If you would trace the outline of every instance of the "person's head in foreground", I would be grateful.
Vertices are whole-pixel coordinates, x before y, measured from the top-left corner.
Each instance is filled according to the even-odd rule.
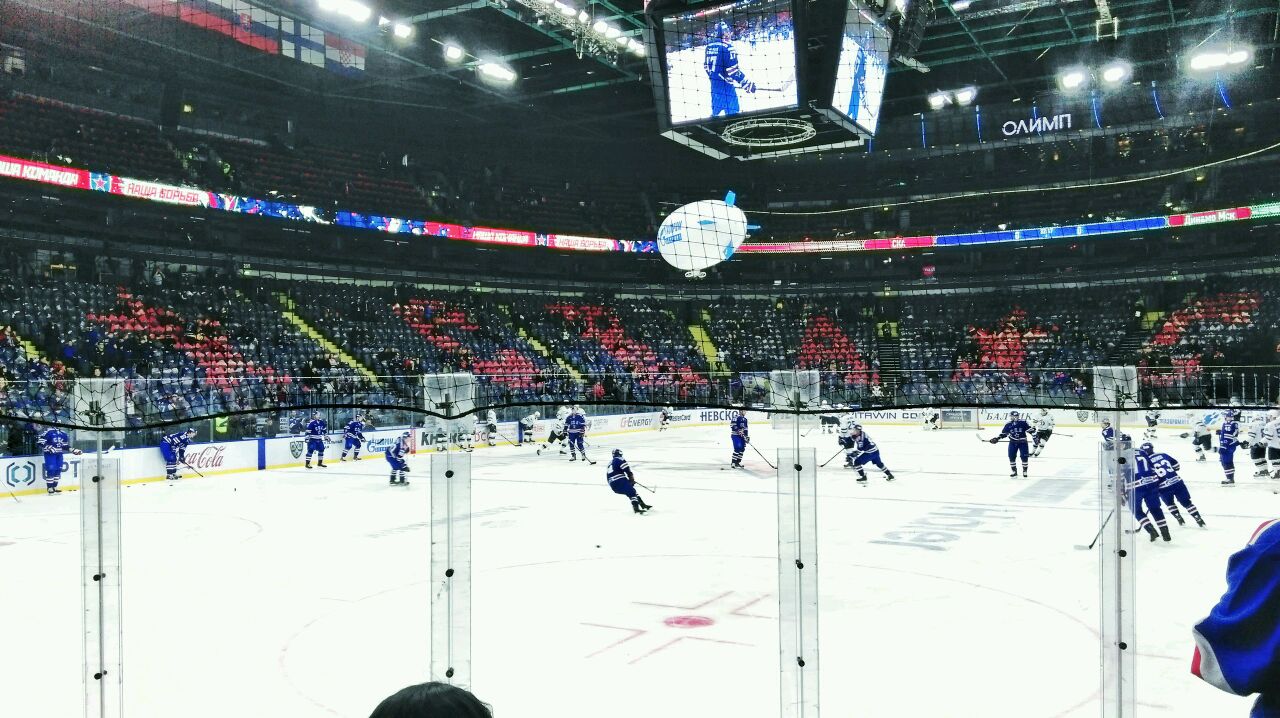
[[[468,691],[446,683],[429,682],[407,687],[384,699],[374,710],[369,718],[492,718],[492,714],[488,707]]]

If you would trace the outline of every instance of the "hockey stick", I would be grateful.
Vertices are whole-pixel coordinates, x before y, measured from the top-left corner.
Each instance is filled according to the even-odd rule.
[[[656,493],[656,489],[645,485],[636,481],[632,479],[633,484],[640,487],[645,489],[651,493]]]
[[[833,460],[842,453],[846,451],[844,447],[841,448],[827,460],[820,465],[820,469],[826,466]]]
[[[773,469],[776,470],[778,467],[771,463],[765,455],[756,448],[754,444],[748,442],[748,444],[765,462],[768,465]]]
[[[198,476],[202,478],[206,478],[204,474],[203,474],[194,467],[188,463],[184,459],[181,463],[188,468]]]
[[[786,92],[793,86],[795,82],[794,78],[789,78],[776,86],[764,86],[756,85],[756,92]]]
[[[1087,546],[1081,545],[1076,545],[1075,548],[1079,550],[1092,550],[1097,543],[1106,527],[1114,514],[1115,510],[1113,508],[1104,521],[1098,532],[1093,539]]]

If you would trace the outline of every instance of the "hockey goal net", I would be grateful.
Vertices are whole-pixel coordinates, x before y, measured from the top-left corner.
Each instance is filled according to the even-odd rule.
[[[970,408],[944,408],[939,410],[939,428],[944,429],[980,429],[980,414],[978,409]]]

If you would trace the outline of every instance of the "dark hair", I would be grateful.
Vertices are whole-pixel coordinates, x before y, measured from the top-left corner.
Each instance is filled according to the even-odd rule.
[[[374,710],[369,718],[493,718],[490,709],[469,692],[453,685],[437,682],[429,682],[407,687],[384,699]]]

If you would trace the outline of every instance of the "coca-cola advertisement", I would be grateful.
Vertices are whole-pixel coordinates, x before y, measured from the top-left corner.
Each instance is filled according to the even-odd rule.
[[[207,444],[198,446],[191,446],[186,453],[186,463],[192,467],[201,470],[222,468],[225,462],[226,444]]]

